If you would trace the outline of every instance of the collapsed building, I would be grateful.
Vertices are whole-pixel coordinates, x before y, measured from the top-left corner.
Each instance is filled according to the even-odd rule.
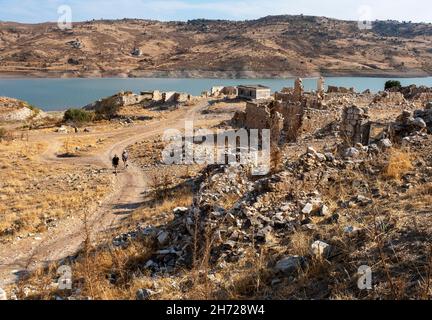
[[[415,84],[403,87],[397,87],[391,88],[386,90],[386,92],[391,93],[397,93],[402,95],[407,100],[409,100],[414,103],[418,106],[422,106],[425,107],[432,99],[432,88],[425,86],[416,86]]]
[[[386,104],[393,103],[391,104],[401,105],[406,103],[407,102],[403,94],[399,92],[394,92],[382,91],[375,95],[373,99],[373,103],[381,103]]]
[[[249,129],[270,129],[272,140],[274,143],[281,144],[288,142],[293,142],[297,140],[307,114],[309,113],[309,109],[319,109],[323,108],[324,86],[324,78],[319,78],[317,85],[317,92],[308,93],[304,91],[302,80],[299,77],[295,82],[294,88],[285,88],[274,94],[274,99],[270,98],[252,101],[248,101],[244,112],[237,112],[232,120],[233,126]]]
[[[432,109],[417,110],[413,112],[405,110],[397,117],[395,121],[388,123],[369,121],[368,110],[353,105],[344,108],[341,122],[340,133],[342,139],[345,146],[353,146],[360,144],[367,146],[381,141],[385,139],[389,139],[393,142],[400,143],[404,138],[414,134],[420,133],[425,131],[432,132]]]
[[[84,107],[84,109],[89,110],[99,111],[103,110],[107,108],[118,107],[126,107],[135,105],[140,104],[145,102],[156,103],[183,103],[188,101],[192,98],[190,94],[185,93],[173,92],[161,92],[157,90],[152,91],[144,91],[139,94],[134,93],[129,91],[126,92],[122,91],[112,96],[99,100]]]
[[[89,110],[93,110],[97,112],[106,109],[104,108],[119,107],[124,107],[137,104],[141,102],[145,99],[145,96],[138,95],[128,91],[126,92],[122,91],[114,95],[100,100],[99,100],[84,107],[84,109]]]

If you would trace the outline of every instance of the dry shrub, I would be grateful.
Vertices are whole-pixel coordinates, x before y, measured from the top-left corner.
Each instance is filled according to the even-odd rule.
[[[165,172],[161,171],[163,172],[155,172],[150,174],[149,177],[149,185],[153,192],[155,200],[156,199],[162,199],[166,197],[173,182],[173,177],[171,173],[169,172]]]
[[[406,151],[398,150],[393,149],[390,154],[388,162],[384,170],[384,177],[392,179],[398,179],[408,171],[412,169],[413,167],[411,159],[411,155]]]
[[[0,142],[5,141],[10,141],[14,139],[14,134],[10,131],[9,131],[4,128],[0,127]]]
[[[273,145],[271,148],[271,153],[270,157],[271,165],[271,172],[274,173],[280,172],[282,167],[283,161],[283,154],[281,150],[277,145]]]
[[[291,237],[291,241],[292,253],[296,255],[303,256],[307,255],[309,253],[310,249],[310,245],[312,241],[311,235],[307,233],[303,232],[295,232]]]

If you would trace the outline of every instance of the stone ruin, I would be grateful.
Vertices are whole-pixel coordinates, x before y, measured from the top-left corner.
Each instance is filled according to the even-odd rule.
[[[128,91],[126,92],[122,91],[114,95],[97,101],[84,107],[84,109],[89,110],[101,111],[106,108],[113,107],[124,107],[137,104],[143,101],[145,97],[133,93]]]
[[[323,77],[320,77],[317,82],[317,95],[322,99],[324,98],[325,88],[325,82]]]
[[[341,137],[346,145],[353,146],[359,143],[366,145],[369,143],[369,136],[370,128],[369,117],[366,110],[360,108],[354,105],[349,107],[345,107],[342,114],[342,120],[340,130]]]
[[[246,108],[245,112],[237,112],[232,119],[233,126],[248,129],[256,129],[260,130],[265,129],[270,129],[272,141],[278,144],[284,141],[296,141],[300,129],[302,124],[303,111],[300,105],[289,105],[288,103],[279,101],[271,101],[269,102],[248,102]]]
[[[342,119],[340,127],[340,134],[345,146],[353,146],[360,144],[365,146],[382,141],[386,139],[398,143],[402,142],[404,138],[415,135],[427,132],[432,133],[432,103],[430,107],[423,110],[417,110],[413,112],[405,110],[391,123],[382,123],[369,121],[367,109],[363,109],[356,106],[345,107],[342,115]]]
[[[152,91],[143,91],[139,94],[146,100],[158,101],[162,100],[162,94],[159,90],[156,90]]]
[[[185,93],[171,92],[161,92],[157,90],[152,91],[144,91],[139,94],[134,93],[129,91],[126,92],[122,91],[114,95],[97,101],[85,106],[84,109],[87,110],[101,111],[106,110],[110,108],[126,107],[135,105],[140,104],[145,104],[142,106],[148,106],[155,103],[184,103],[188,101],[192,98],[189,94]]]
[[[348,94],[354,94],[355,92],[354,88],[349,88],[333,86],[328,86],[328,88],[327,93],[331,93]]]
[[[232,120],[232,124],[237,127],[242,127],[248,129],[270,129],[272,134],[273,141],[278,141],[279,144],[286,142],[293,142],[297,140],[302,128],[305,115],[308,114],[308,110],[316,110],[325,109],[325,105],[323,101],[325,95],[324,88],[324,80],[321,76],[317,83],[317,92],[304,92],[303,81],[299,78],[295,80],[294,88],[284,88],[279,92],[275,92],[273,100],[266,100],[258,102],[248,102],[244,112],[237,112]]]
[[[386,90],[387,92],[392,93],[398,93],[402,95],[405,99],[422,106],[425,107],[428,102],[432,101],[432,87],[422,86],[411,85],[409,86],[398,88],[393,88]]]
[[[375,95],[373,99],[373,103],[391,104],[400,105],[404,104],[407,102],[403,95],[399,92],[394,92],[382,91]]]
[[[391,131],[391,136],[395,139],[399,138],[398,140],[413,134],[426,131],[432,132],[432,109],[427,109],[423,110],[417,110],[413,112],[413,113],[405,109],[400,116],[399,115],[393,124],[392,122]]]
[[[233,86],[213,86],[210,91],[210,96],[214,97],[218,97],[222,95],[229,96],[237,96],[238,92],[238,91],[237,87]]]
[[[293,100],[297,102],[301,101],[302,98],[304,94],[304,89],[302,79],[298,78],[295,80],[293,96]]]

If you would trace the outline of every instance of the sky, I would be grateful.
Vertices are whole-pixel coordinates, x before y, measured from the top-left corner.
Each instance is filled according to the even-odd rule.
[[[385,20],[389,19],[402,21],[425,22],[432,22],[432,0],[269,0],[150,0],[0,0],[0,20],[30,23],[58,21],[64,12],[58,13],[59,6],[68,5],[71,10],[72,21],[82,21],[94,19],[112,19],[133,18],[150,19],[166,21],[182,21],[201,18],[212,19],[245,20],[254,19],[269,15],[296,14],[314,15],[349,20]]]

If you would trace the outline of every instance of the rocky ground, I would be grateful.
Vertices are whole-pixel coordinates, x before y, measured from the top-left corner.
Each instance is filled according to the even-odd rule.
[[[42,118],[45,116],[42,111],[34,107],[23,101],[11,98],[5,97],[0,97],[0,123],[5,122],[11,123],[18,122],[33,120]]]
[[[432,149],[430,106],[395,96],[363,94],[326,95],[324,110],[310,110],[297,143],[289,143],[272,155],[270,173],[264,176],[253,176],[249,165],[165,165],[161,160],[161,153],[166,145],[159,135],[137,141],[128,147],[134,165],[144,172],[149,182],[139,203],[134,203],[133,212],[107,233],[104,241],[83,247],[78,254],[40,270],[7,289],[9,297],[21,299],[323,299],[429,299],[432,294],[430,284],[432,261],[431,235]],[[344,108],[352,104],[367,108],[370,119],[384,123],[391,129],[392,134],[367,145],[346,146],[340,131]],[[244,110],[244,105],[223,100],[209,104],[195,119],[200,127],[229,127],[229,119],[235,110]],[[61,264],[71,266],[73,290],[62,290],[56,270]],[[372,287],[366,290],[358,288],[359,272],[365,265],[372,270]]]

